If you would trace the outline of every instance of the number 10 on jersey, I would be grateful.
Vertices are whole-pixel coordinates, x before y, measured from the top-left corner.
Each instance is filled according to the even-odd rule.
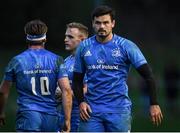
[[[48,77],[40,77],[40,84],[41,94],[44,95],[50,95],[49,86],[49,81]],[[37,95],[36,90],[36,78],[35,77],[31,77],[32,92],[34,95]]]

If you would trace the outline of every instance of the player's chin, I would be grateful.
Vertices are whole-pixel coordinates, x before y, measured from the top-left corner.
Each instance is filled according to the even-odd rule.
[[[71,51],[71,49],[68,45],[67,47],[66,45],[65,50],[70,51]]]
[[[98,34],[99,37],[104,38],[108,36],[105,34]]]

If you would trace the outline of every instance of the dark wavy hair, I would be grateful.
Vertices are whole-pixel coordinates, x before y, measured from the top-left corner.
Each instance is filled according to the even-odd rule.
[[[115,18],[115,10],[110,7],[106,5],[103,5],[96,7],[91,14],[91,18],[93,21],[95,16],[96,17],[102,16],[108,14],[111,16],[111,20],[114,20]]]
[[[32,35],[42,35],[47,33],[48,29],[47,25],[45,23],[38,19],[37,19],[27,22],[25,26],[24,25],[24,30],[25,34]],[[35,45],[33,44],[40,44],[46,42],[46,39],[39,41],[32,41],[26,40],[27,43]]]

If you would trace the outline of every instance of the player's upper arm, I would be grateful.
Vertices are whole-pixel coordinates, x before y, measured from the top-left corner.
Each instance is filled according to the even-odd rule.
[[[123,43],[125,43],[124,48],[125,46],[125,50],[127,54],[128,58],[134,67],[137,68],[142,65],[147,63],[147,62],[144,56],[141,51],[138,47],[137,45],[132,42],[128,40],[127,40]]]
[[[12,58],[10,62],[8,64],[5,70],[4,80],[9,81],[15,82],[16,80],[16,71],[19,63],[17,59],[15,58],[16,57]]]
[[[10,81],[4,80],[1,82],[0,89],[0,93],[2,93],[6,95],[10,94],[9,93],[9,90],[12,85],[12,82]]]
[[[64,61],[62,57],[59,57],[57,65],[58,66],[57,70],[58,68],[58,77],[56,78],[60,79],[66,77],[68,77],[67,70],[66,65],[65,67]]]

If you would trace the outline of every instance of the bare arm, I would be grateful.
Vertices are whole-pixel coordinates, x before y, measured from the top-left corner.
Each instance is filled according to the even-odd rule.
[[[84,84],[83,89],[84,94],[88,93],[87,92],[87,84]]]
[[[70,131],[70,122],[71,118],[72,102],[72,93],[68,78],[66,77],[59,79],[58,82],[60,87],[62,91],[62,102],[64,111],[65,117],[64,127],[62,128],[64,128],[63,131]]]
[[[4,113],[5,109],[5,104],[6,104],[9,93],[9,88],[11,87],[12,83],[12,82],[7,81],[3,80],[0,86],[0,126],[4,125],[5,123],[5,111]]]

